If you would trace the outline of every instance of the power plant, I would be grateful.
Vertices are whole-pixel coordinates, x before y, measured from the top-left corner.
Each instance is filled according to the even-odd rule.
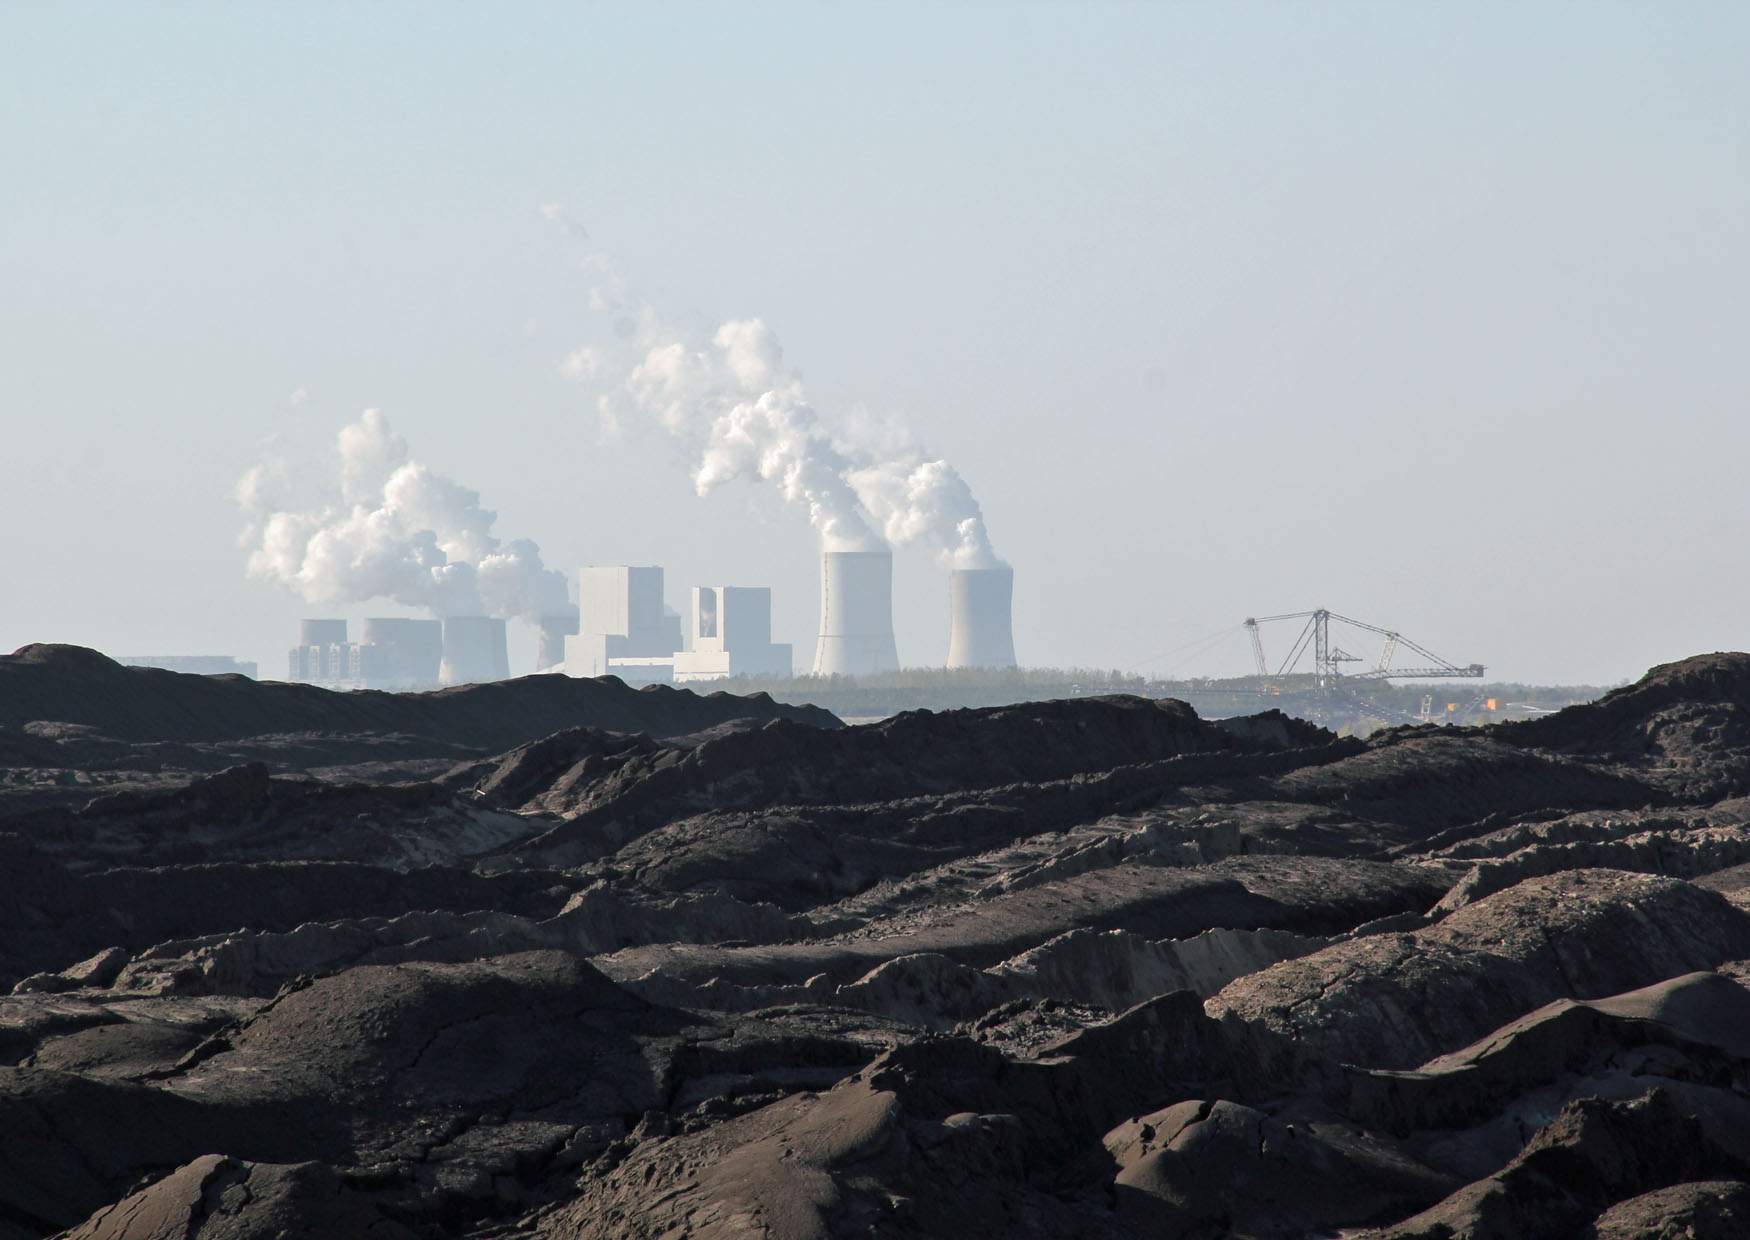
[[[369,618],[364,621],[361,639],[349,662],[352,678],[372,687],[424,687],[437,683],[443,652],[442,624],[434,620],[397,618]]]
[[[289,680],[322,683],[343,682],[346,678],[348,658],[345,648],[348,640],[346,619],[305,619],[300,621],[298,642],[289,653]]]
[[[664,570],[659,566],[585,566],[579,570],[579,631],[564,638],[564,664],[566,675],[584,677],[614,674],[629,681],[644,682],[671,679],[673,654],[683,646],[680,617],[666,608],[664,601]]]
[[[565,660],[565,642],[567,638],[580,633],[580,615],[577,607],[572,607],[567,612],[542,616],[537,623],[538,640],[534,671],[538,673],[557,671],[563,672]]]
[[[690,587],[685,618],[665,604],[665,569],[655,565],[588,565],[577,570],[577,604],[531,618],[537,644],[532,671],[583,677],[614,675],[632,684],[701,682],[739,676],[787,678],[795,673],[793,647],[772,639],[772,590],[760,586],[704,585]],[[288,658],[289,679],[341,689],[415,690],[504,679],[510,676],[505,619],[465,614],[442,619],[370,618],[353,642],[345,618],[304,618]],[[814,675],[857,677],[900,668],[893,622],[892,554],[882,551],[825,551],[820,558],[820,623],[811,669]],[[999,567],[952,569],[947,580],[950,618],[947,666],[954,668],[1003,668],[1016,666],[1012,629],[1012,569]]]
[[[307,619],[300,621],[299,642],[289,652],[289,679],[334,688],[365,688],[395,690],[427,689],[438,685],[444,650],[443,625],[437,620],[398,618],[369,618],[364,621],[359,642],[350,641],[346,619]]]
[[[1013,579],[1012,569],[1005,565],[986,568],[956,568],[950,572],[949,593],[950,628],[947,666],[951,668],[1006,668],[1016,666],[1011,620]]]
[[[993,550],[981,508],[966,481],[948,461],[929,457],[916,443],[838,445],[802,398],[799,378],[782,366],[778,340],[762,322],[725,322],[696,359],[708,381],[688,384],[662,416],[669,430],[694,421],[705,451],[693,479],[700,496],[734,479],[784,480],[784,499],[805,506],[819,540],[819,622],[811,656],[773,638],[771,591],[764,586],[728,584],[714,572],[685,584],[686,617],[666,603],[664,569],[656,564],[586,565],[573,576],[549,565],[532,539],[500,537],[477,492],[418,463],[378,409],[369,409],[337,435],[338,470],[324,494],[291,482],[281,461],[263,461],[246,472],[235,491],[247,517],[248,573],[323,607],[383,598],[442,620],[372,620],[355,642],[343,617],[307,619],[287,660],[291,679],[343,688],[408,688],[509,677],[506,620],[519,620],[533,636],[532,672],[659,683],[752,676],[790,677],[802,667],[818,677],[856,679],[900,670],[894,623],[893,546],[930,547],[950,574],[949,668],[1013,668],[1012,574]],[[633,370],[626,385],[635,405],[647,402]],[[758,416],[741,418],[742,396],[754,402]]]
[[[813,669],[814,675],[864,675],[898,669],[899,663],[892,621],[892,557],[890,551],[836,552],[822,553],[820,627]]]
[[[438,682],[446,686],[501,680],[509,678],[509,667],[505,619],[480,616],[445,617],[442,623],[442,660]]]
[[[674,654],[673,678],[676,683],[717,679],[738,675],[789,677],[793,672],[792,645],[771,642],[771,590],[761,587],[706,586],[692,588],[691,619],[688,647]]]

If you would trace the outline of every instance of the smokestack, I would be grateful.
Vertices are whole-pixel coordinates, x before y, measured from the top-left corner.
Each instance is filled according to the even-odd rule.
[[[534,671],[539,673],[565,663],[565,637],[580,633],[580,611],[574,607],[565,612],[542,616],[538,622],[538,642]]]
[[[446,686],[508,679],[509,674],[505,620],[480,616],[447,617],[442,624],[442,664],[439,681]]]
[[[892,555],[886,551],[868,552],[825,552],[822,556],[821,593],[821,624],[813,671],[815,675],[861,675],[897,669],[899,665],[892,623]]]
[[[369,618],[364,621],[360,645],[382,647],[387,654],[377,662],[382,676],[397,685],[433,685],[439,681],[443,649],[442,625],[439,621],[407,618]]]
[[[950,629],[947,666],[951,668],[989,667],[1014,667],[1016,662],[1012,636],[1012,569],[1006,566],[988,568],[952,570],[949,577]]]

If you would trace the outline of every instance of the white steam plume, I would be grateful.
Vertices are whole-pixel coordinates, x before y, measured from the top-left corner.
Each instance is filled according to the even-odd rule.
[[[332,605],[386,598],[442,616],[481,614],[533,620],[568,609],[564,575],[544,567],[537,545],[524,539],[502,543],[491,533],[497,514],[480,507],[479,494],[409,459],[407,443],[374,408],[339,432],[337,478],[326,501],[300,508],[289,498],[285,468],[276,461],[257,465],[241,478],[235,494],[249,521],[241,540],[249,551],[248,574],[281,585],[311,604]]]
[[[583,224],[569,215],[561,203],[555,201],[542,204],[539,209],[542,216],[557,225],[572,237],[580,241],[588,239],[588,233]]]
[[[760,321],[725,322],[703,346],[691,347],[677,339],[651,344],[628,373],[621,389],[605,398],[604,411],[617,419],[619,406],[626,405],[693,445],[699,454],[692,481],[701,497],[734,478],[773,482],[786,500],[805,509],[825,548],[831,550],[873,550],[882,547],[845,476],[850,464],[823,429],[798,380],[781,369],[781,350],[774,335]]]
[[[916,453],[854,468],[848,478],[864,507],[876,517],[888,541],[901,545],[919,541],[933,548],[947,563],[956,568],[991,568],[1001,564],[991,545],[980,506],[963,477],[946,460],[929,460]]]
[[[926,544],[956,567],[989,567],[1002,563],[991,547],[980,507],[963,477],[945,460],[933,459],[905,435],[896,443],[831,433],[807,399],[799,377],[785,367],[778,336],[759,319],[727,320],[705,339],[665,324],[651,307],[637,305],[606,257],[591,255],[582,266],[600,279],[589,295],[592,307],[613,314],[617,342],[581,346],[557,363],[562,376],[585,383],[605,374],[625,376],[597,402],[605,429],[617,429],[630,413],[654,422],[698,454],[692,480],[700,496],[735,478],[773,482],[787,500],[804,508],[827,550],[873,550],[888,544]]]

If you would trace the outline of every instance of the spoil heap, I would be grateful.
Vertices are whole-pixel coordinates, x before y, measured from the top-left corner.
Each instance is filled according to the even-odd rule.
[[[766,701],[543,678],[402,698],[133,671],[68,647],[32,647],[0,665],[0,1080],[0,1237],[323,1236],[1305,1236],[1344,1232],[1384,1237],[1743,1235],[1750,1196],[1750,655],[1708,656],[1653,670],[1641,683],[1545,720],[1487,730],[1402,729],[1357,742],[1272,714],[1211,723],[1178,703],[1109,698],[903,716],[861,729]]]

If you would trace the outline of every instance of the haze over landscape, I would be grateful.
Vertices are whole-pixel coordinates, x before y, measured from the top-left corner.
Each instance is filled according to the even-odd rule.
[[[413,5],[0,5],[0,1240],[1741,1240],[1750,1233],[1750,692],[1745,303],[1750,260],[1750,8],[1720,4]]]
[[[388,4],[361,9],[7,7],[1,15],[0,388],[7,480],[0,496],[8,572],[0,650],[49,639],[126,652],[234,652],[275,673],[304,604],[269,580],[246,578],[236,480],[265,457],[320,462],[365,408],[380,409],[430,470],[476,491],[504,540],[534,539],[548,565],[663,563],[674,604],[688,583],[722,581],[773,586],[774,634],[807,657],[819,601],[814,534],[774,488],[730,478],[695,495],[700,454],[651,418],[601,416],[624,372],[570,360],[621,338],[589,302],[605,268],[683,335],[759,319],[831,432],[953,463],[1016,572],[1015,641],[1022,663],[1238,674],[1249,658],[1240,637],[1189,666],[1149,658],[1251,615],[1324,605],[1395,628],[1505,680],[1608,683],[1695,651],[1741,648],[1750,583],[1730,566],[1750,531],[1736,468],[1750,444],[1741,296],[1750,276],[1750,14],[1735,6],[1468,6],[729,7],[444,9]],[[941,569],[926,538],[895,555],[895,623],[904,663],[940,663],[947,638]],[[512,668],[529,667],[529,635],[513,627]]]

